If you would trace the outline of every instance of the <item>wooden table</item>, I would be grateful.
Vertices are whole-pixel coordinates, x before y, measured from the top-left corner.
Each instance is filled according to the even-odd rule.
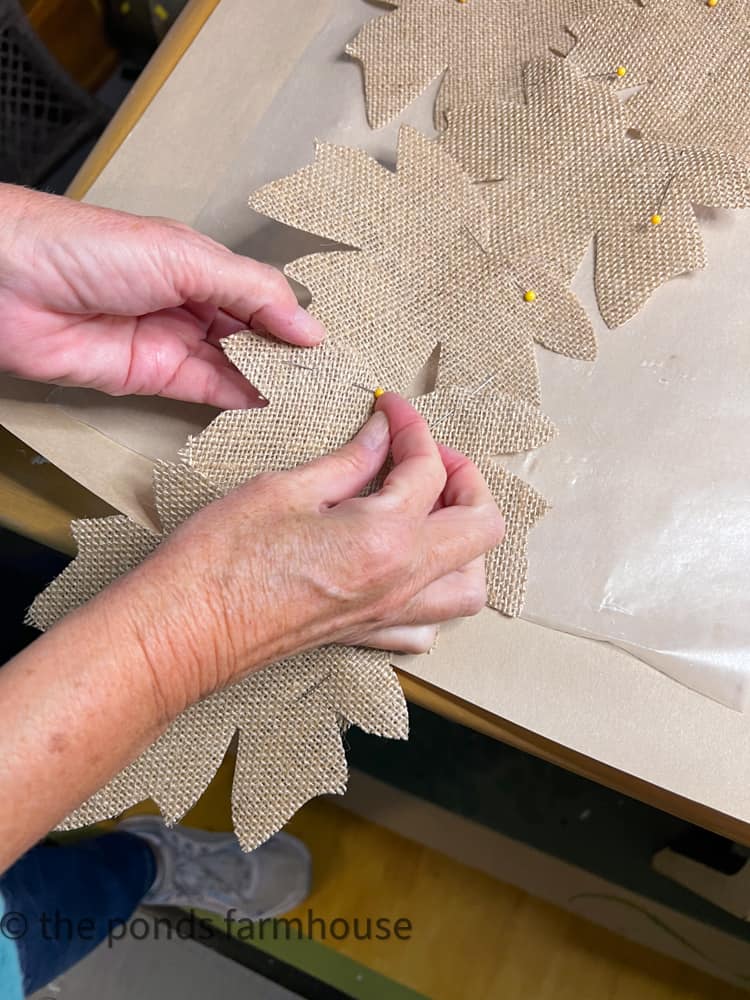
[[[750,845],[750,824],[616,769],[513,724],[422,681],[401,673],[402,683],[409,700],[454,721],[478,731],[735,840]],[[0,521],[15,530],[68,553],[72,550],[68,526],[71,516],[92,516],[110,511],[108,506],[51,465],[31,465],[28,449],[10,434],[0,428],[0,445],[3,471],[0,475]],[[124,102],[72,184],[68,194],[81,199],[100,174],[179,61],[220,0],[191,0]]]

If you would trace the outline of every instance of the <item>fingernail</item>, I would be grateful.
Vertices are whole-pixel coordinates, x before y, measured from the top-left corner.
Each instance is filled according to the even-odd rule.
[[[379,449],[387,438],[389,433],[389,422],[384,412],[377,411],[369,418],[360,431],[357,436],[358,441],[371,450],[375,450]]]
[[[319,321],[303,308],[298,306],[294,315],[294,326],[313,342],[317,343],[322,341],[326,335],[326,331]]]

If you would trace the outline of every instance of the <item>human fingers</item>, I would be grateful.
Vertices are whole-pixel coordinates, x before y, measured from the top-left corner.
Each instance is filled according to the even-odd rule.
[[[217,310],[213,321],[208,329],[206,338],[209,343],[219,346],[222,339],[243,330],[246,326],[242,321],[235,318],[222,310]]]
[[[449,506],[436,511],[427,519],[424,536],[424,548],[429,560],[429,577],[433,580],[439,579],[483,555],[501,542],[504,534],[504,520],[492,498],[475,506]]]
[[[210,303],[203,303],[187,301],[182,308],[188,315],[195,318],[202,330],[207,342],[216,346],[220,346],[220,341],[224,338],[245,329],[245,324],[240,320],[236,319]]]
[[[245,409],[259,406],[263,402],[257,390],[234,368],[229,364],[220,350],[214,350],[214,354],[202,357],[191,354],[177,367],[171,377],[159,391],[158,395],[167,398],[213,406],[220,409]]]
[[[505,533],[504,519],[481,473],[471,460],[459,452],[441,445],[439,450],[446,472],[446,482],[439,507],[430,514],[426,528],[433,571],[437,579],[472,561],[500,543]]]
[[[385,393],[377,402],[375,411],[387,414],[390,430],[393,467],[378,494],[372,498],[379,506],[399,509],[404,508],[419,514],[426,514],[432,510],[443,489],[446,479],[446,472],[437,446],[424,419],[406,400],[394,393]]]
[[[352,439],[339,449],[297,468],[294,472],[298,490],[305,492],[319,504],[333,506],[358,495],[380,470],[387,456],[389,444],[389,426],[387,418],[383,412],[375,412]]]
[[[171,238],[182,244],[180,253],[172,253],[169,247],[163,248],[162,263],[166,276],[183,301],[210,303],[246,326],[263,331],[291,344],[309,346],[319,343],[324,339],[325,331],[319,322],[299,305],[291,287],[280,271],[270,266],[231,252],[223,248],[195,243],[189,235],[170,229]]]
[[[395,626],[379,629],[368,634],[362,644],[368,647],[396,653],[413,654],[420,654],[428,652],[434,645],[438,632],[438,625]]]
[[[397,620],[396,625],[418,625],[432,624],[477,615],[486,604],[486,583],[484,559],[481,555],[462,568],[451,572],[429,584],[412,599]]]
[[[442,444],[438,446],[446,473],[446,482],[442,495],[442,506],[477,506],[487,503],[494,503],[494,499],[481,472],[467,456],[456,450]]]

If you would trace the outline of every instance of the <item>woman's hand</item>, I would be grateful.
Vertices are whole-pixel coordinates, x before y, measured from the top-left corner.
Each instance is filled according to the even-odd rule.
[[[267,332],[287,342],[306,346],[318,343],[325,334],[318,322],[299,306],[289,285],[278,270],[238,255],[180,223],[103,209],[0,183],[0,370],[23,378],[63,385],[92,387],[113,395],[137,394],[158,395],[227,408],[254,406],[259,396],[230,363],[219,346],[220,338],[249,327]]]
[[[379,400],[376,413],[354,439],[338,451],[290,471],[261,475],[189,519],[147,561],[99,598],[127,609],[144,660],[150,664],[162,713],[167,720],[194,701],[261,666],[311,647],[336,641],[411,652],[426,652],[434,640],[436,622],[478,613],[486,601],[483,554],[501,540],[504,522],[481,475],[468,459],[435,443],[422,417],[401,397],[388,393]],[[394,465],[379,493],[365,497],[358,496],[384,464],[390,445]]]
[[[424,422],[406,401],[387,393],[378,401],[376,414],[355,439],[340,450],[294,470],[260,476],[190,518],[141,565],[62,620],[0,671],[0,871],[147,747],[188,704],[268,663],[322,643],[341,642],[420,650],[431,645],[435,622],[478,612],[485,601],[482,555],[503,536],[503,520],[480,474],[467,458],[435,445]],[[379,493],[363,498],[357,495],[384,463],[390,443],[395,464]]]

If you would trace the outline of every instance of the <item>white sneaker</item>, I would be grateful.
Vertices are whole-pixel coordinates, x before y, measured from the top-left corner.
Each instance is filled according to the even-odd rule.
[[[182,826],[168,828],[159,817],[152,816],[135,816],[119,822],[117,829],[145,838],[153,848],[157,861],[157,878],[143,901],[147,905],[177,906],[190,909],[202,909],[223,915],[231,911],[237,919],[257,920],[280,916],[297,906],[309,895],[312,877],[312,863],[309,851],[299,839],[284,833],[278,833],[251,853],[242,852],[234,834],[210,832]]]

